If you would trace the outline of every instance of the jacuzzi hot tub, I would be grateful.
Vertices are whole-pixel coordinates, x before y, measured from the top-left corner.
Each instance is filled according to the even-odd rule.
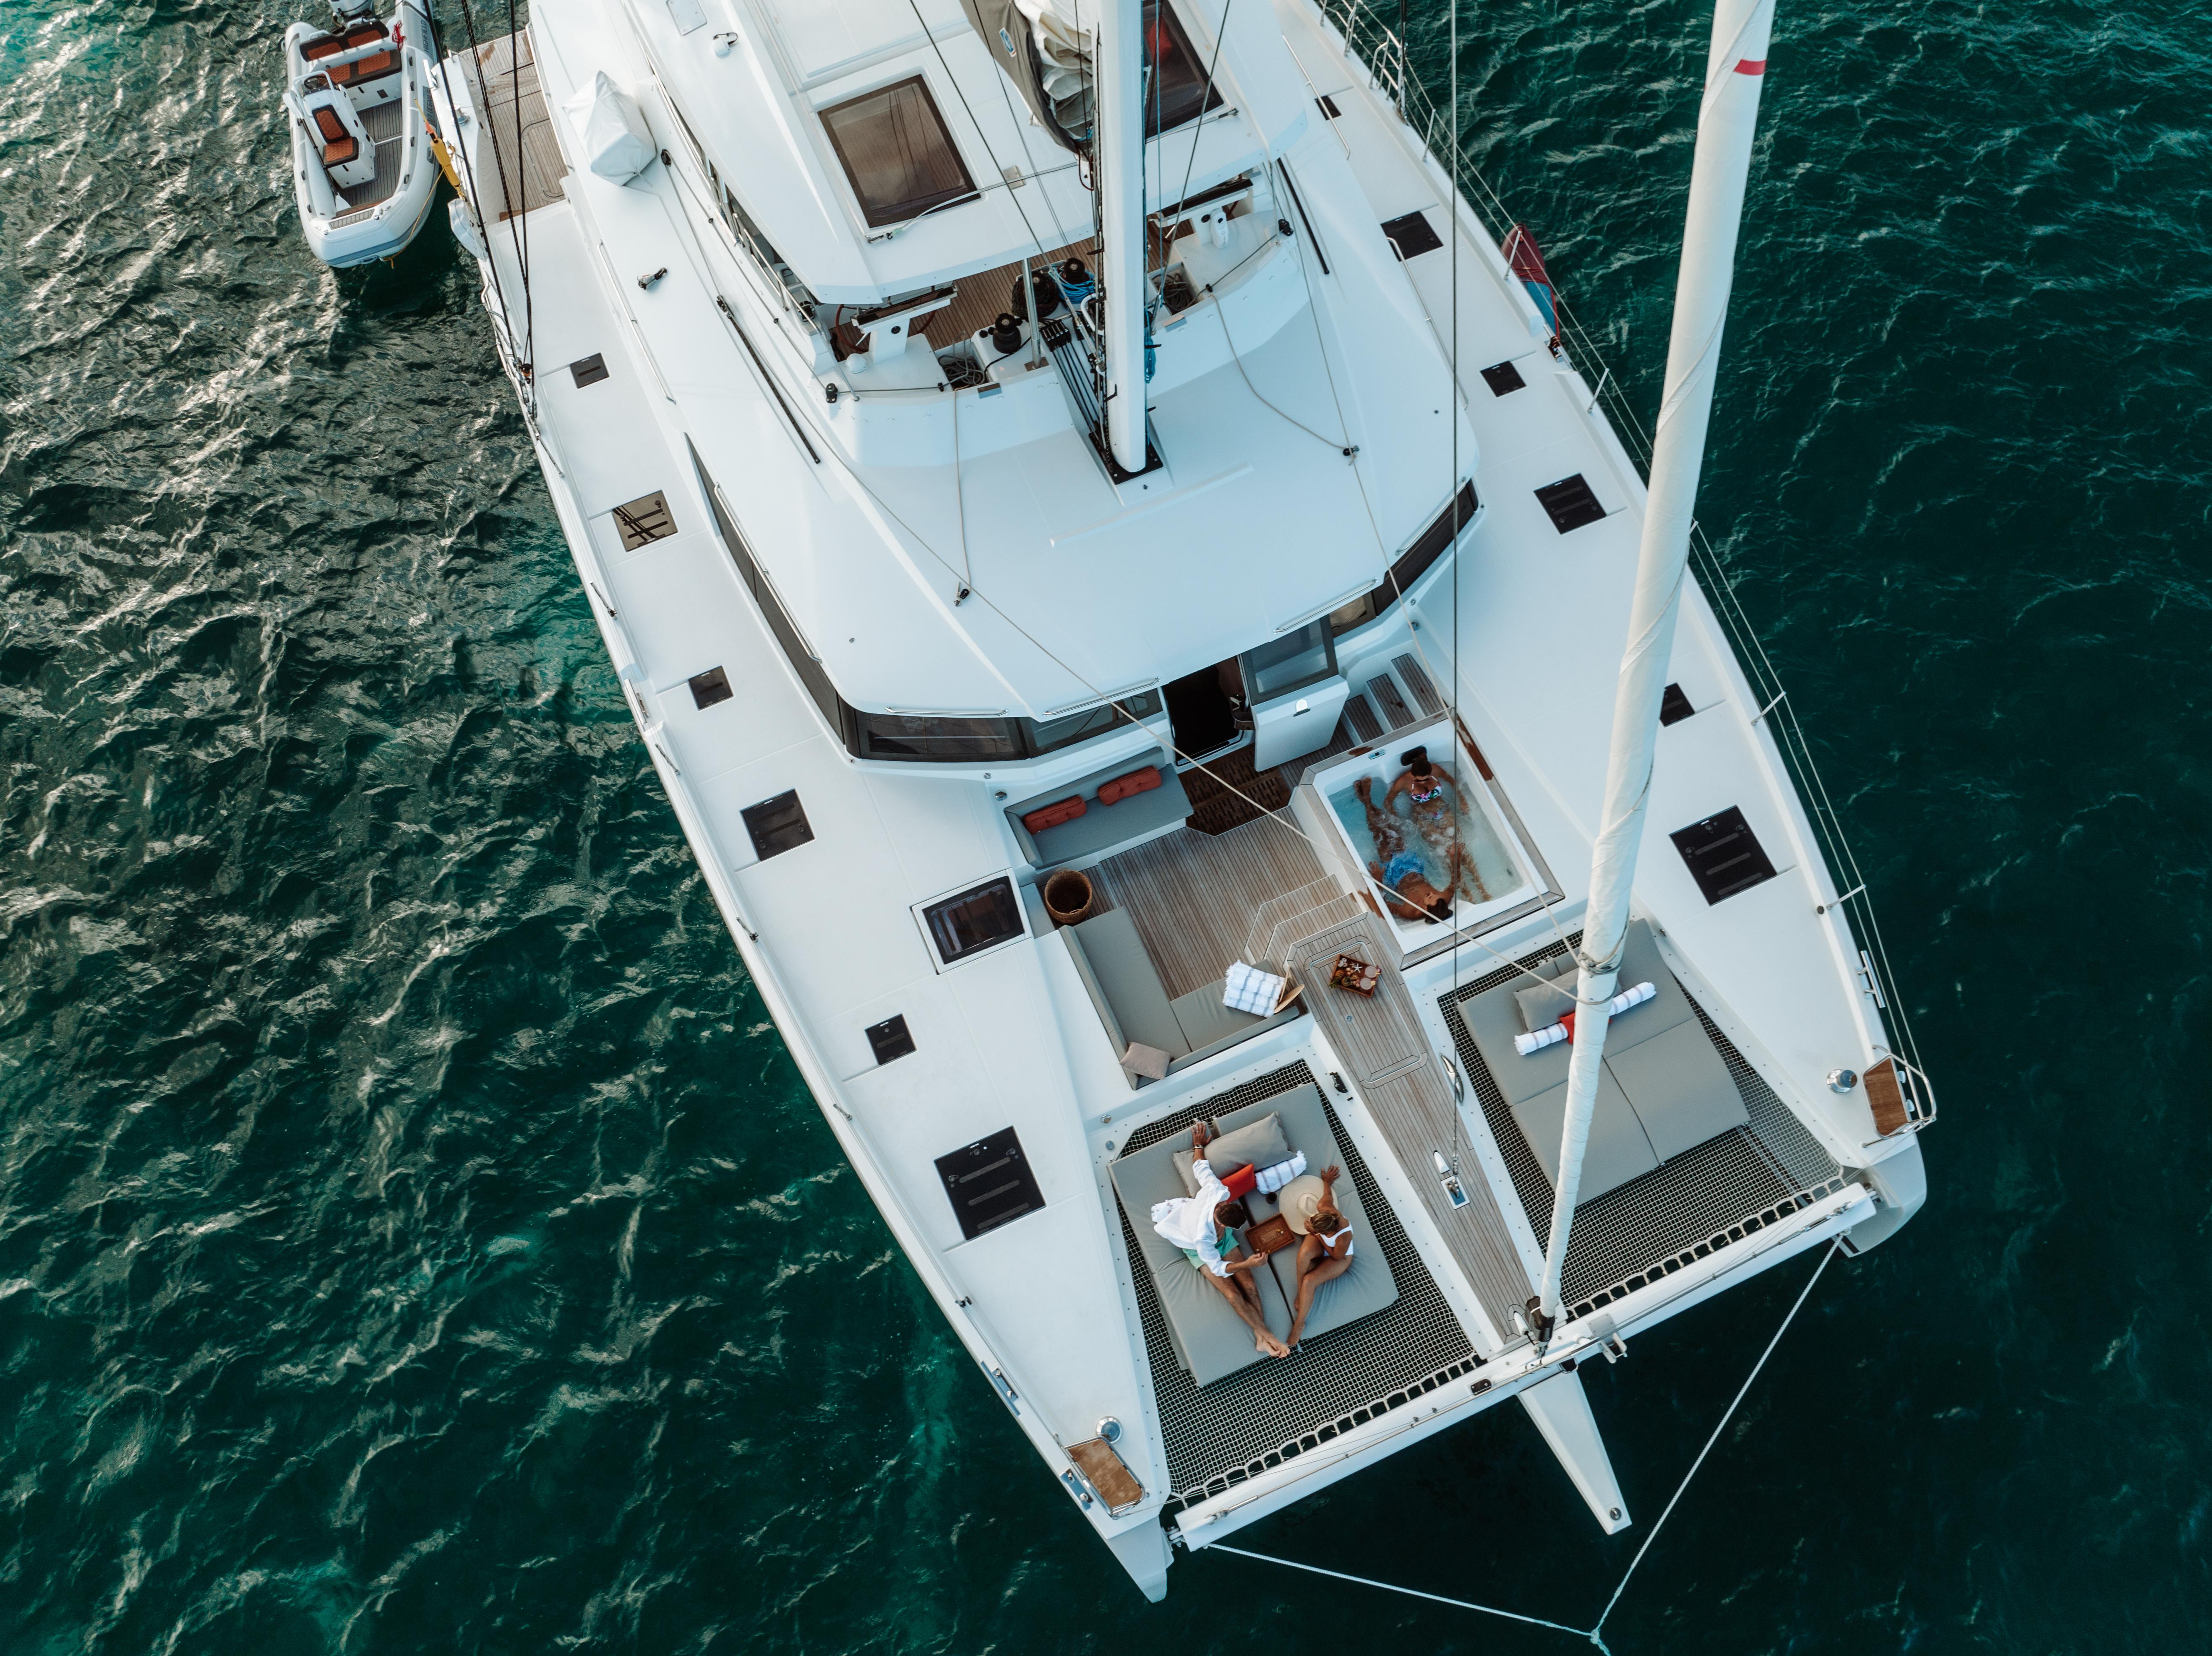
[[[1371,781],[1371,800],[1392,819],[1380,825],[1385,840],[1402,849],[1401,878],[1416,862],[1424,878],[1450,895],[1453,907],[1447,923],[1384,915],[1404,951],[1411,953],[1455,932],[1463,935],[1486,930],[1542,895],[1546,883],[1540,864],[1517,834],[1498,795],[1455,742],[1446,719],[1400,731],[1370,753],[1347,756],[1307,776],[1328,809],[1328,820],[1350,865],[1368,871],[1370,894],[1380,902],[1387,894],[1372,883],[1382,859],[1377,853],[1376,832],[1356,786],[1363,777]],[[1418,812],[1404,790],[1384,804],[1392,783],[1407,773],[1406,755],[1424,749],[1435,772],[1444,780],[1444,798]],[[1450,846],[1461,847],[1455,876]]]

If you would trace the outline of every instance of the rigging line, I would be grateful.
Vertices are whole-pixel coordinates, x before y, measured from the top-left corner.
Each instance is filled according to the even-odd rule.
[[[953,472],[963,571],[961,590],[955,597],[955,606],[963,603],[973,589],[971,561],[964,515],[964,491],[962,476],[962,461],[958,426],[959,387],[951,386],[951,426],[953,456]]]
[[[473,89],[483,92],[483,106],[478,112],[490,134],[495,168],[501,185],[502,203],[507,200],[507,173],[495,107],[492,106],[492,94],[483,75],[479,39],[470,0],[460,0],[469,39],[471,61],[475,69]],[[534,342],[534,312],[530,307],[530,286],[526,253],[520,240],[517,222],[524,215],[510,213],[506,217],[525,294],[526,328],[515,365],[524,382],[530,387],[529,398],[535,404]],[[485,232],[488,250],[491,234],[487,227]],[[508,339],[514,340],[510,318]],[[524,352],[532,360],[522,360]]]
[[[1072,169],[1080,163],[1073,161],[1048,169],[1038,169],[1027,136],[1028,123],[1017,116],[1012,107],[1007,75],[1000,71],[994,75],[1010,122],[1022,147],[1024,160],[1029,165],[1029,178],[1040,181],[1040,195],[1054,227],[1056,244],[1063,247],[1070,244],[1049,191],[1042,188],[1042,180],[1046,177]],[[1010,197],[1013,187],[1010,183],[1008,186]]]
[[[1177,203],[1188,199],[1190,180],[1194,168],[1195,155],[1202,136],[1208,102],[1212,94],[1220,56],[1225,41],[1228,22],[1236,0],[1224,0],[1213,52],[1199,103],[1199,114],[1193,130],[1193,137],[1184,179],[1176,198]]]
[[[509,16],[508,40],[509,58],[508,70],[518,154],[517,175],[522,193],[522,211],[513,222],[520,226],[521,272],[525,313],[525,335],[529,347],[533,381],[535,370],[534,299],[530,276],[528,215],[527,148],[523,135],[518,39],[519,0],[507,0]],[[537,75],[533,47],[533,78],[538,82],[542,102],[542,76]]]
[[[1303,246],[1295,247],[1302,282],[1307,293],[1309,314],[1332,401],[1341,427],[1346,434],[1343,452],[1351,463],[1353,478],[1378,549],[1388,563],[1390,551],[1380,531],[1372,501],[1357,460],[1358,447],[1350,441],[1350,423],[1336,385],[1326,343],[1319,325],[1320,298],[1315,289],[1312,276],[1305,264]],[[1286,161],[1270,153],[1267,161],[1271,170],[1279,172],[1294,200],[1297,195],[1289,176]],[[1308,220],[1309,240],[1315,240]],[[1217,312],[1223,309],[1217,296]],[[1223,322],[1226,336],[1225,311]],[[1305,215],[1301,203],[1300,216]],[[1316,240],[1316,258],[1320,254]]]
[[[1729,1404],[1654,1526],[1645,1538],[1596,1622],[1589,1635],[1595,1641],[1632,1579],[1698,1471],[1832,1259],[1842,1248],[1841,1236],[1837,1237],[1823,1253],[1813,1273]]]
[[[1314,1565],[1270,1556],[1217,1542],[1205,1549],[1379,1589],[1559,1631],[1596,1642],[1595,1632],[1571,1627],[1556,1622],[1407,1587],[1400,1586]]]
[[[985,150],[994,169],[1004,182],[1005,174],[985,131],[975,116],[958,78],[955,76],[935,35],[921,12],[917,0],[908,0],[910,7],[945,74]],[[1009,187],[1006,197],[1014,204],[1027,232],[1041,254],[1047,252],[1027,214]]]
[[[1459,443],[1460,375],[1459,261],[1462,238],[1458,221],[1460,132],[1459,0],[1452,0],[1449,8],[1449,121],[1453,161],[1451,219],[1449,338],[1448,398],[1455,411],[1451,427],[1450,508],[1456,520],[1460,466]],[[1452,573],[1452,673],[1450,678],[1451,706],[1455,736],[1461,726],[1459,664],[1462,650],[1459,573],[1455,549]],[[1455,997],[1460,987],[1461,950],[1456,942],[1451,954],[1453,992]]]
[[[438,76],[445,89],[447,106],[455,117],[454,151],[458,154],[467,185],[466,208],[473,219],[476,215],[477,201],[481,199],[474,174],[471,147],[463,141],[458,127],[460,106],[451,85],[448,61],[434,17],[431,21],[432,45]],[[510,343],[515,339],[512,318],[495,260],[487,257],[483,263],[489,273],[494,294],[499,306],[502,327]],[[488,253],[490,241],[489,233],[483,230],[480,217],[477,219],[478,232],[483,234]]]

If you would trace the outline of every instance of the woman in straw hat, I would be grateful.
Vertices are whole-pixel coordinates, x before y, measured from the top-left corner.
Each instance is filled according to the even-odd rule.
[[[1317,1175],[1304,1174],[1285,1187],[1279,1198],[1280,1210],[1292,1228],[1302,1234],[1296,1258],[1297,1283],[1293,1320],[1286,1345],[1297,1347],[1319,1288],[1350,1270],[1354,1251],[1352,1228],[1334,1199],[1333,1186],[1342,1169],[1333,1164]]]

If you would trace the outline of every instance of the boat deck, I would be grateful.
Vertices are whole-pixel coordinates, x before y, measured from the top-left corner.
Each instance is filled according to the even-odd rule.
[[[1637,1179],[1577,1204],[1563,1275],[1563,1298],[1571,1315],[1583,1314],[1623,1290],[1673,1271],[1844,1185],[1846,1174],[1704,1011],[1695,1009],[1745,1103],[1749,1122],[1698,1145]],[[1438,998],[1462,1065],[1540,1247],[1547,1242],[1554,1188],[1533,1155],[1484,1059],[1451,1009],[1581,941],[1578,931],[1568,938]]]
[[[1286,1361],[1258,1362],[1201,1388],[1176,1361],[1165,1319],[1147,1271],[1132,1273],[1169,1467],[1170,1505],[1190,1504],[1324,1441],[1361,1421],[1398,1407],[1478,1367],[1475,1349],[1334,1108],[1334,1096],[1323,1081],[1324,1107],[1364,1210],[1372,1237],[1390,1266],[1400,1295],[1389,1307],[1304,1344]],[[1133,1132],[1126,1149],[1138,1150],[1186,1131],[1194,1119],[1224,1113],[1319,1078],[1303,1060],[1189,1105]],[[1140,1251],[1125,1212],[1120,1216],[1130,1258]]]
[[[551,125],[528,34],[520,33],[484,43],[471,56],[463,58],[471,105],[486,121],[491,139],[482,153],[494,161],[495,179],[478,179],[478,192],[489,202],[495,194],[489,186],[496,182],[497,220],[503,221],[563,199],[567,167]]]
[[[404,106],[398,102],[370,105],[358,112],[375,154],[376,176],[368,183],[355,189],[337,191],[348,211],[359,211],[390,199],[398,191],[404,164]]]
[[[1370,1118],[1416,1191],[1429,1218],[1500,1335],[1510,1338],[1512,1313],[1523,1306],[1532,1289],[1503,1213],[1473,1154],[1450,1084],[1420,1022],[1413,1000],[1375,918],[1365,914],[1302,940],[1291,951],[1292,973],[1304,986],[1315,1017],[1350,1071]],[[1329,987],[1329,968],[1339,953],[1350,953],[1382,967],[1381,980],[1371,997]],[[1454,1206],[1432,1163],[1438,1154],[1460,1170],[1464,1203]]]

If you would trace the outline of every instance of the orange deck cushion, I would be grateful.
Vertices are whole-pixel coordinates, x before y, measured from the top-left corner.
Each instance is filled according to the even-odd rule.
[[[1087,809],[1087,802],[1080,797],[1074,797],[1025,814],[1022,818],[1024,827],[1032,834],[1040,833],[1083,816]]]
[[[1157,789],[1163,786],[1162,773],[1157,766],[1148,766],[1139,770],[1109,780],[1099,786],[1097,796],[1102,804],[1109,805],[1143,792]]]
[[[339,65],[329,72],[336,83],[349,85],[392,72],[398,66],[396,53],[387,51],[349,64]]]
[[[307,61],[312,62],[334,54],[345,48],[347,44],[342,38],[325,37],[321,39],[308,41],[302,46],[302,56]]]

